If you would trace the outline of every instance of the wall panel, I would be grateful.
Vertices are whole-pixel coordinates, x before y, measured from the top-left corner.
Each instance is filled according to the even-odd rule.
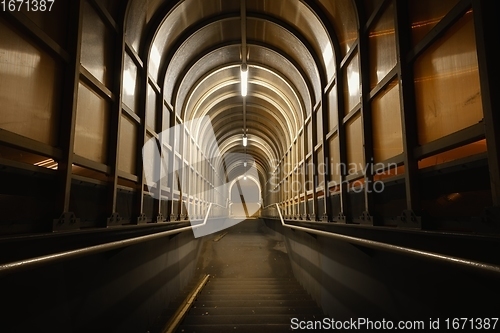
[[[0,20],[0,103],[1,107],[0,128],[53,146],[58,144],[60,103],[61,96],[60,91],[62,68],[52,57],[39,47],[20,34],[4,21]]]
[[[423,53],[417,60],[414,67],[417,115],[418,119],[418,136],[420,144],[424,144],[478,123],[483,118],[476,49],[472,13],[470,11],[452,27],[442,38]]]
[[[376,162],[380,162],[403,153],[402,131],[400,101],[400,90],[397,81],[393,81],[389,87],[384,91],[378,94],[372,101],[372,121],[374,160]]]
[[[130,120],[127,116],[122,115],[122,118],[120,124],[120,137],[118,159],[118,168],[121,170],[131,174],[135,174],[136,170],[137,130],[137,126],[134,121]]]
[[[78,100],[76,116],[75,135],[74,153],[97,162],[107,163],[107,144],[109,125],[109,111],[110,107],[108,102],[100,96],[91,90],[85,85],[80,83],[78,87]]]

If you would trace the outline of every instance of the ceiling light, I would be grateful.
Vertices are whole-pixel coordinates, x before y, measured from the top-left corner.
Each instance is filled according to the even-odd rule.
[[[247,94],[248,88],[248,69],[245,63],[241,67],[241,94],[244,98]]]
[[[243,136],[243,146],[246,147],[248,143],[248,140],[246,136],[247,135]]]

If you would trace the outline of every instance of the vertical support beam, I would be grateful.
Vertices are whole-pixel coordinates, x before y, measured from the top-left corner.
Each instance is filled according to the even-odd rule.
[[[138,130],[136,153],[136,173],[138,178],[137,187],[137,196],[134,203],[133,213],[136,217],[135,221],[131,221],[136,224],[144,224],[148,222],[148,220],[143,210],[144,206],[144,189],[145,185],[144,176],[144,168],[142,158],[142,150],[144,146],[146,138],[146,118],[147,88],[148,84],[147,73],[147,62],[143,60],[143,66],[137,66],[139,77],[137,84],[139,85],[137,113],[140,119],[140,122]],[[143,57],[143,59],[147,59],[147,57]]]
[[[120,25],[115,38],[116,45],[114,57],[114,76],[113,91],[116,98],[111,109],[110,120],[108,150],[108,163],[110,171],[106,207],[106,211],[108,215],[106,226],[119,225],[124,222],[117,211],[118,173],[119,154],[120,134],[120,128],[122,108],[123,73],[125,49],[124,26]],[[123,10],[122,19],[120,22],[124,22],[125,16],[125,10]]]
[[[58,171],[59,181],[55,207],[56,214],[61,214],[59,218],[54,220],[52,224],[52,231],[71,229],[79,229],[79,220],[69,211],[70,207],[70,201],[75,134],[77,104],[78,100],[78,92],[80,69],[80,62],[82,38],[83,4],[83,0],[75,0],[69,5],[70,9],[70,13],[68,22],[69,28],[69,41],[68,50],[71,59],[68,63],[65,75],[63,90],[63,98],[60,128],[61,129],[60,142],[63,154],[62,159],[58,161]]]
[[[318,161],[316,151],[316,147],[318,143],[317,140],[317,135],[313,135],[311,132],[311,138],[308,139],[312,141],[312,153],[311,160],[313,164],[313,196],[312,200],[313,204],[313,211],[310,215],[312,220],[316,221],[319,219],[318,212],[318,201],[317,188],[319,184],[318,165]],[[315,131],[322,130],[317,128],[317,113],[321,111],[321,101],[319,101],[319,104],[314,108],[311,121],[312,125],[313,132]]]
[[[317,111],[322,113],[322,128],[318,130],[322,130],[321,140],[323,155],[322,153],[323,163],[323,167],[322,171],[323,175],[323,205],[322,203],[323,211],[323,215],[318,218],[324,222],[328,222],[329,220],[328,204],[330,193],[328,184],[330,175],[329,163],[330,153],[328,147],[326,143],[326,135],[328,132],[328,97],[324,91],[321,96],[322,96],[322,101],[320,110]],[[320,170],[318,167],[318,173]]]
[[[307,217],[307,198],[306,183],[307,179],[306,174],[306,158],[305,160],[306,152],[306,144],[307,146],[306,134],[307,128],[305,122],[302,129],[302,138],[301,151],[302,149],[301,155],[302,157],[300,162],[302,166],[300,170],[300,176],[302,180],[302,185],[301,189],[303,193],[303,199],[300,211],[301,211],[301,218],[305,220]],[[299,204],[301,201],[299,193]]]
[[[403,150],[405,170],[406,209],[399,218],[399,225],[411,228],[421,228],[420,207],[420,194],[418,186],[418,162],[414,155],[414,151],[418,142],[417,137],[416,104],[415,104],[413,71],[412,65],[406,62],[407,55],[411,48],[411,37],[410,24],[408,14],[408,2],[393,0],[394,10],[397,60],[397,66],[400,91],[400,103],[402,124]]]
[[[487,141],[487,147],[489,170],[493,207],[487,210],[485,219],[489,222],[495,221],[497,224],[500,219],[500,96],[497,92],[500,85],[499,78],[500,72],[499,67],[500,52],[496,46],[498,42],[498,12],[494,6],[495,2],[482,0],[473,0],[472,5],[473,9],[479,72],[486,139]]]
[[[348,62],[346,62],[342,68],[341,63],[341,59],[337,59],[337,82],[336,86],[338,99],[338,107],[337,118],[338,128],[337,132],[339,143],[339,153],[340,159],[339,163],[347,165],[347,157],[346,134],[345,124],[343,122],[345,106],[344,97],[344,72]],[[346,167],[340,167],[340,212],[338,216],[333,218],[333,221],[347,223],[351,215],[348,203],[349,198],[348,197],[346,176],[348,171]]]
[[[170,126],[171,130],[169,132],[170,135],[168,139],[169,144],[171,148],[170,157],[168,165],[168,169],[170,173],[169,176],[169,180],[171,200],[169,207],[169,211],[170,216],[169,221],[173,222],[174,221],[178,220],[179,216],[176,214],[174,214],[175,210],[174,189],[175,188],[176,176],[177,171],[174,171],[176,155],[175,157],[175,144],[176,139],[175,126],[175,113],[173,108],[169,108]]]
[[[372,120],[370,94],[370,65],[369,42],[368,38],[369,32],[364,29],[365,16],[361,7],[357,9],[360,14],[360,27],[358,31],[359,38],[358,41],[358,54],[361,84],[361,106],[362,120],[363,136],[362,140],[364,149],[364,157],[365,165],[363,169],[367,171],[364,175],[364,196],[365,206],[363,214],[359,218],[361,224],[370,225],[374,225],[374,221],[371,214],[373,205],[373,175],[371,172],[374,158]]]
[[[155,222],[165,222],[165,215],[162,214],[162,190],[164,174],[162,172],[162,167],[164,164],[163,162],[165,157],[164,152],[164,148],[162,140],[163,122],[164,115],[163,112],[163,87],[160,87],[160,91],[159,93],[155,91],[156,96],[155,101],[156,101],[155,108],[156,112],[155,127],[155,132],[159,134],[158,137],[158,142],[160,154],[160,159],[157,166],[159,168],[158,173],[159,175],[157,183],[157,201],[154,206],[153,215]]]

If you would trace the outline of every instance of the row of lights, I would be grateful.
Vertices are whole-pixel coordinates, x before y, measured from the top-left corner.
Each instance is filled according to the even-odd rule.
[[[241,93],[242,97],[246,97],[247,96],[248,88],[248,68],[246,64],[244,62],[241,67]],[[246,135],[246,133],[244,133],[243,138],[243,145],[245,148],[248,144],[248,139]]]

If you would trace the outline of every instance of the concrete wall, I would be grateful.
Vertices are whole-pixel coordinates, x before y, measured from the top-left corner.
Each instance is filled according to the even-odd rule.
[[[371,250],[328,238],[313,235],[283,227],[277,220],[267,220],[266,225],[284,239],[295,276],[330,317],[338,319],[365,318],[401,320],[422,319],[427,321],[431,318],[441,317],[441,322],[447,317],[498,317],[496,304],[500,289],[498,276],[492,276],[469,271],[450,266],[380,251]]]
[[[48,266],[13,275],[8,275],[0,279],[0,293],[2,306],[0,332],[65,332],[116,332],[153,333],[159,318],[165,311],[168,305],[190,281],[194,275],[202,241],[194,238],[190,231],[124,248]]]

